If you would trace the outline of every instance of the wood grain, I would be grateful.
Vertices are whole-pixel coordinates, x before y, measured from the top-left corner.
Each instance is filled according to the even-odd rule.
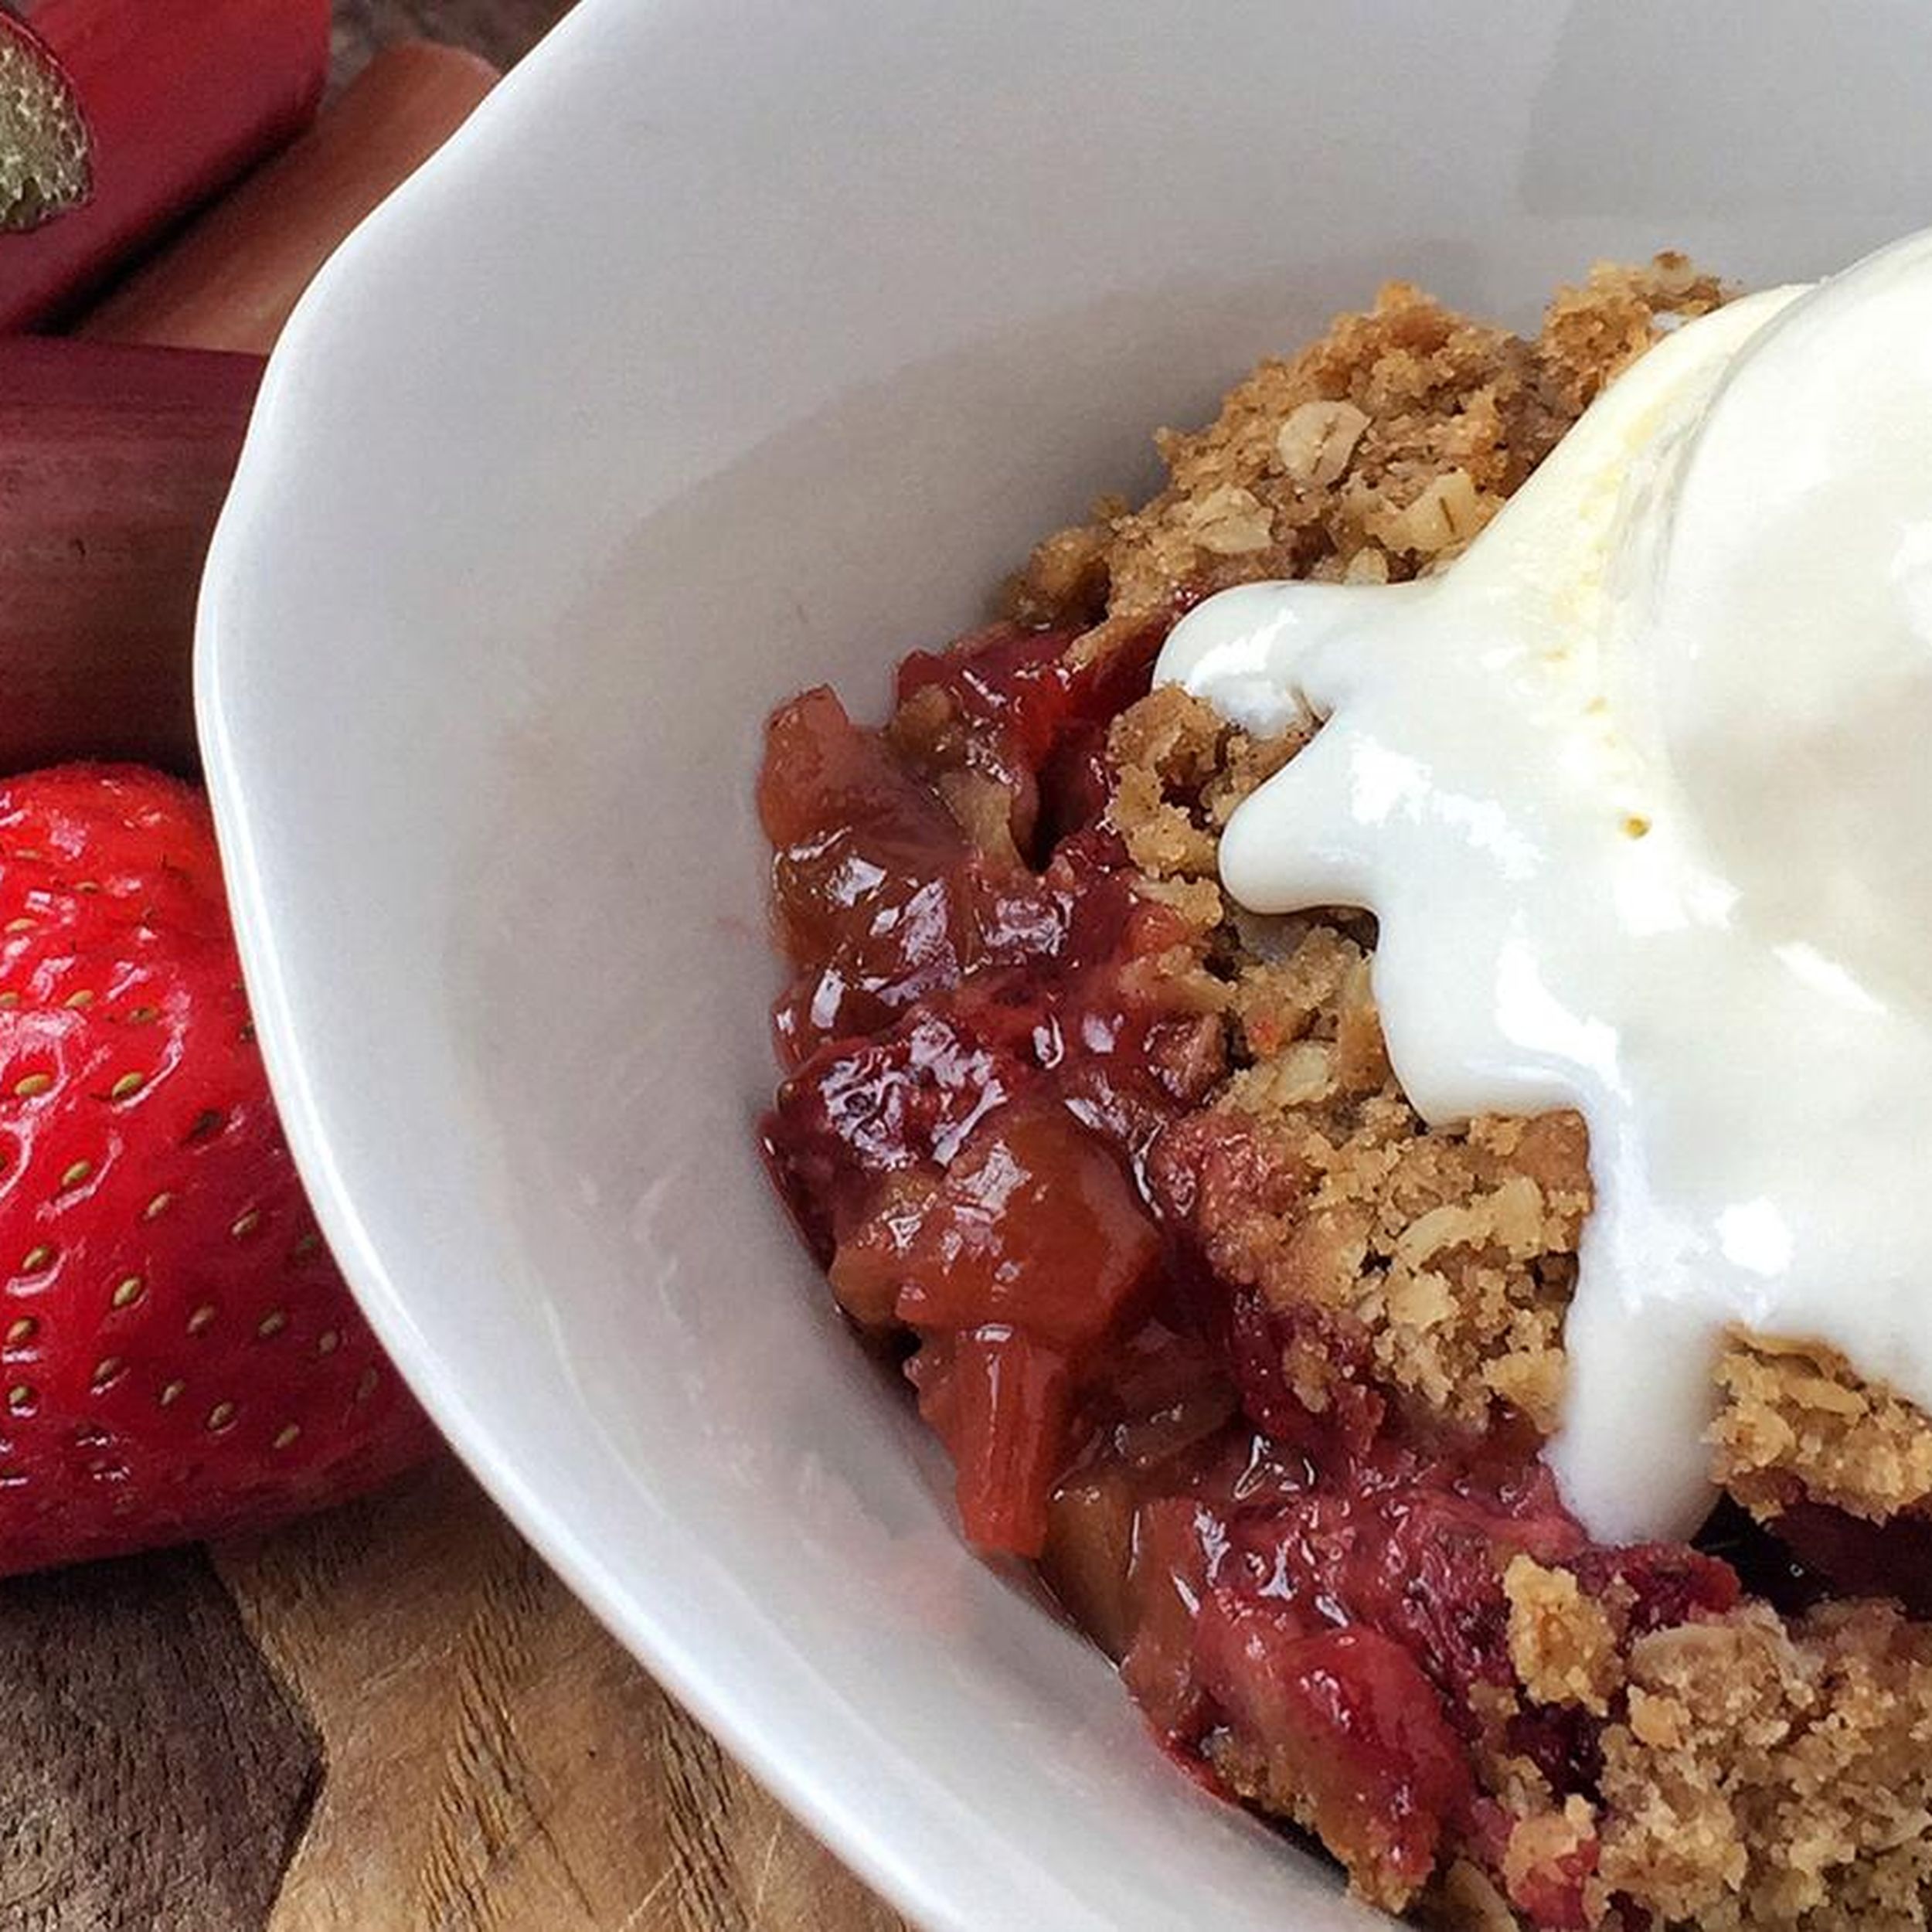
[[[12,1932],[236,1932],[264,1922],[288,1852],[321,1777],[321,1759],[315,1731],[272,1675],[204,1557],[192,1552],[94,1566],[0,1584],[0,1683],[5,1686],[9,1737],[0,1758],[0,1923]]]
[[[270,1932],[357,1932],[377,1927],[455,1932],[888,1932],[898,1921],[868,1896],[629,1661],[454,1465],[445,1462],[389,1494],[216,1557],[244,1623],[319,1726],[329,1773],[269,1921]]]
[[[419,35],[468,46],[501,67],[518,59],[568,9],[571,0],[337,0],[333,49],[335,77],[338,82],[358,69],[378,46]]]

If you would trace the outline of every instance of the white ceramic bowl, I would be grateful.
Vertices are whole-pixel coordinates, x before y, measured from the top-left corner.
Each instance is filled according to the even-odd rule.
[[[587,0],[445,153],[345,249],[296,319],[271,374],[209,573],[200,641],[201,719],[258,1014],[288,1126],[332,1240],[383,1338],[451,1437],[523,1529],[625,1641],[848,1858],[932,1928],[1315,1928],[1367,1923],[1316,1865],[1196,1792],[1155,1755],[1106,1666],[1012,1577],[975,1564],[955,1540],[943,1472],[902,1403],[852,1347],[765,1186],[751,1128],[770,1087],[760,851],[749,794],[762,716],[795,686],[833,679],[862,713],[883,704],[890,660],[968,624],[1031,539],[1101,491],[1145,481],[1148,428],[1199,416],[1230,378],[1397,274],[1514,318],[1594,257],[1677,244],[1750,280],[1815,272],[1928,218],[1932,158],[1920,110],[1932,18],[1793,5],[1420,5],[1012,0]]]

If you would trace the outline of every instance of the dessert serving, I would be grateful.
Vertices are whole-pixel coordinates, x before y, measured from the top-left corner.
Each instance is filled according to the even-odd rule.
[[[1199,433],[1162,436],[1167,486],[1041,543],[988,628],[900,665],[890,718],[873,730],[817,689],[774,716],[758,791],[790,981],[775,1010],[784,1080],[764,1130],[773,1172],[846,1314],[905,1373],[954,1462],[964,1532],[983,1550],[1036,1559],[1067,1611],[1114,1656],[1161,1743],[1212,1787],[1315,1835],[1366,1900],[1442,1924],[1562,1927],[1924,1926],[1932,1900],[1931,1307],[1914,1169],[1932,1145],[1932,1046],[1922,954],[1932,561],[1932,242],[1915,238],[1820,284],[1735,299],[1678,256],[1591,274],[1522,339],[1397,285],[1290,361],[1264,364]]]

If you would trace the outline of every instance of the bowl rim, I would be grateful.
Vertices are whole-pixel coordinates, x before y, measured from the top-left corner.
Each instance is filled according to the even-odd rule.
[[[876,1826],[852,1781],[818,1775],[821,1767],[784,1747],[730,1692],[724,1676],[679,1640],[649,1601],[627,1589],[587,1536],[545,1502],[492,1426],[439,1367],[406,1311],[408,1300],[342,1182],[318,1099],[313,1063],[276,944],[243,750],[234,724],[240,672],[223,616],[271,509],[284,445],[298,441],[305,403],[298,371],[325,334],[336,296],[383,253],[407,248],[410,230],[433,204],[487,167],[499,146],[546,115],[551,87],[594,51],[607,18],[634,9],[634,0],[580,0],[504,77],[451,138],[367,217],[333,254],[298,305],[269,360],[236,475],[215,532],[198,602],[193,675],[196,722],[250,1005],[285,1137],[326,1240],[365,1317],[454,1452],[503,1513],[611,1635],[773,1796],[869,1886],[928,1932],[965,1932],[975,1923],[968,1903],[924,1862],[901,1855],[898,1834]]]

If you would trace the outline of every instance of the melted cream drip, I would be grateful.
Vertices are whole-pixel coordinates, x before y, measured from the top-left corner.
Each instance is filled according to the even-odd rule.
[[[1561,1426],[1548,1451],[1572,1508],[1603,1539],[1687,1534],[1708,1510],[1711,1369],[1726,1325],[1823,1341],[1932,1410],[1932,236],[1919,236],[1818,285],[1757,295],[1681,328],[1611,387],[1458,563],[1436,579],[1400,587],[1257,584],[1209,598],[1175,628],[1158,672],[1264,733],[1305,715],[1322,722],[1312,744],[1236,811],[1220,849],[1223,883],[1255,912],[1365,906],[1382,922],[1374,979],[1396,1071],[1430,1123],[1574,1106],[1588,1121],[1596,1196],[1566,1335],[1571,1367]]]

